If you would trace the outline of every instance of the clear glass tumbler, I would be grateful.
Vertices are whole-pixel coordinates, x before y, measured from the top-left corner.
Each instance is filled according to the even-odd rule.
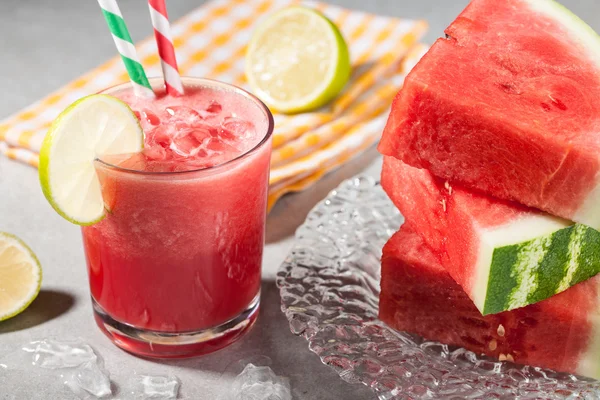
[[[184,78],[184,87],[227,91],[236,107],[244,107],[262,138],[254,148],[235,158],[214,167],[180,172],[150,172],[127,169],[97,159],[95,163],[107,209],[107,216],[97,224],[82,228],[95,319],[99,327],[117,346],[137,355],[164,358],[193,356],[213,351],[232,343],[251,327],[257,316],[259,302],[273,119],[269,110],[260,100],[242,89],[221,82],[196,78]],[[109,88],[102,93],[118,96],[119,92],[131,90],[130,84]]]

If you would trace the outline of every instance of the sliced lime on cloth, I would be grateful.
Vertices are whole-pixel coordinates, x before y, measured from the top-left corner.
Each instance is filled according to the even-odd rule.
[[[99,221],[104,217],[105,212],[100,183],[94,167],[94,160],[100,156],[139,152],[143,149],[144,135],[136,116],[127,104],[111,96],[105,95],[90,95],[75,102],[66,109],[55,119],[44,140],[40,153],[39,176],[42,189],[45,196],[54,209],[67,220],[78,225],[90,225]]]
[[[293,6],[277,12],[265,20],[254,32],[247,51],[245,68],[248,81],[259,98],[276,111],[286,113],[293,113],[314,110],[331,101],[344,87],[350,76],[351,66],[348,48],[338,28],[320,12],[306,7]]]
[[[28,307],[37,296],[40,290],[42,277],[42,271],[41,266],[36,256],[24,242],[15,236],[4,232],[0,232],[0,321],[10,318],[20,313]]]

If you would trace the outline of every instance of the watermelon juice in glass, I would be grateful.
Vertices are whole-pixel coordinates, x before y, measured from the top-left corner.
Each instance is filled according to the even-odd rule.
[[[152,357],[184,357],[206,353],[228,345],[242,335],[254,322],[258,311],[273,120],[268,108],[254,96],[234,86],[205,79],[184,78],[185,94],[176,98],[158,90],[156,99],[137,98],[128,83],[103,92],[127,102],[138,116],[145,134],[145,147],[143,153],[109,157],[95,162],[106,208],[106,217],[100,222],[82,229],[96,323],[116,345],[135,354]]]

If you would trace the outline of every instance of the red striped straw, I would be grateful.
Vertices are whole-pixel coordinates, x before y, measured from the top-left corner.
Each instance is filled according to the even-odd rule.
[[[183,87],[177,64],[173,42],[171,35],[170,23],[169,23],[165,0],[148,0],[151,18],[153,26],[159,54],[161,59],[161,63],[166,89],[168,94],[175,96],[183,94]]]

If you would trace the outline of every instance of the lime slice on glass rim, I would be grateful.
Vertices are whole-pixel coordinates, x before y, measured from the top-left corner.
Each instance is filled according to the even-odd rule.
[[[97,94],[85,97],[77,101],[64,110],[54,121],[43,142],[40,153],[39,178],[44,195],[54,209],[64,218],[77,225],[91,225],[101,220],[106,214],[99,181],[94,166],[94,160],[99,156],[141,152],[144,144],[144,135],[138,119],[128,105],[112,96]]]
[[[246,56],[246,76],[256,95],[275,111],[286,113],[295,113],[317,109],[332,100],[344,87],[350,76],[351,66],[348,48],[338,28],[319,11],[300,6],[293,6],[277,12],[268,18],[256,29],[250,42]]]
[[[40,290],[42,277],[42,271],[41,266],[36,256],[26,244],[15,236],[4,232],[0,232],[0,321],[10,318],[20,313],[28,307],[38,295]]]

